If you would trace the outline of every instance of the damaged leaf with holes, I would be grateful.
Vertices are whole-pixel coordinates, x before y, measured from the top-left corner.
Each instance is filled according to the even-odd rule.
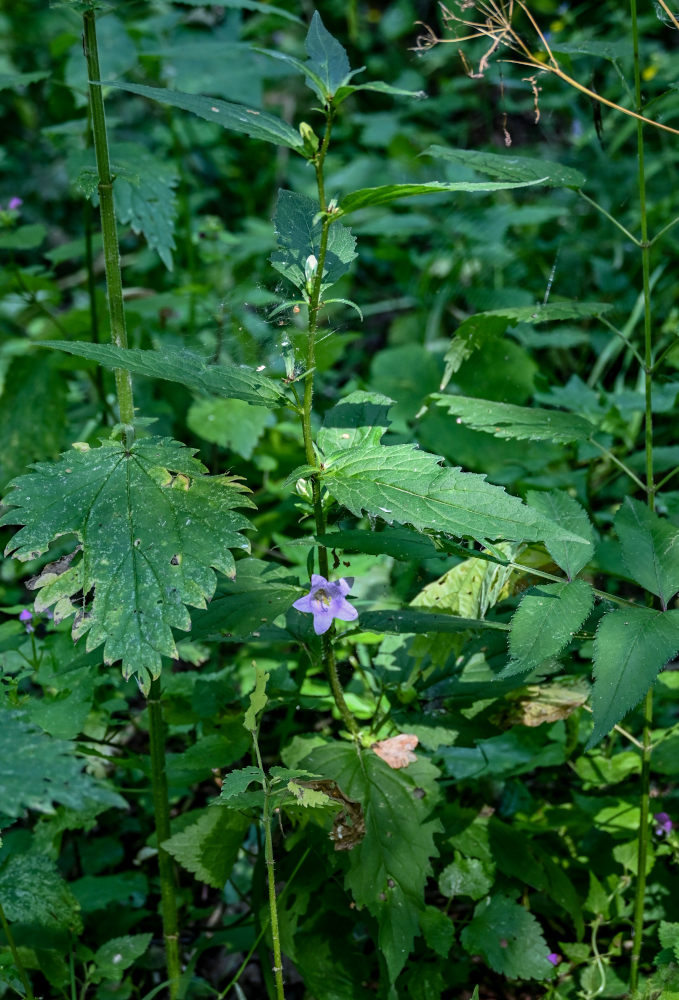
[[[6,553],[24,561],[40,557],[55,539],[70,536],[70,551],[32,580],[39,592],[35,609],[54,607],[58,619],[74,615],[73,636],[76,640],[85,635],[88,652],[103,644],[106,664],[121,660],[124,676],[136,675],[144,691],[161,671],[161,657],[177,657],[172,628],[189,631],[191,622],[187,606],[204,608],[216,589],[216,569],[233,578],[236,572],[232,549],[248,549],[248,540],[240,533],[251,525],[234,507],[252,506],[239,482],[224,476],[208,476],[190,449],[168,438],[148,437],[129,446],[110,439],[94,450],[85,446],[64,454],[56,464],[36,464],[34,471],[13,481],[5,502],[9,507],[1,523],[23,525],[7,546]]]

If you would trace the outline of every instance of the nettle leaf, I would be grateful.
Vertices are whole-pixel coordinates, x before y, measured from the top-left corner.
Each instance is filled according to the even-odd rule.
[[[504,333],[508,325],[514,325],[519,322],[535,324],[568,320],[578,320],[600,315],[612,308],[611,304],[601,303],[585,303],[574,301],[565,301],[522,307],[511,307],[479,313],[469,317],[462,322],[456,331],[450,347],[444,356],[444,360],[446,367],[440,388],[444,389],[453,375],[473,353],[485,346],[488,342]]]
[[[87,760],[76,754],[74,744],[51,737],[36,726],[25,721],[19,713],[4,709],[0,731],[0,759],[3,763],[0,769],[0,815],[13,819],[20,817],[26,808],[45,813],[54,813],[56,805],[62,805],[74,810],[88,810],[98,807],[100,812],[108,808],[128,808],[125,800],[85,771]]]
[[[0,874],[0,897],[6,918],[11,924],[27,924],[51,930],[68,931],[78,935],[82,929],[78,902],[53,862],[47,855],[40,853],[28,853],[10,857]]]
[[[365,836],[347,855],[350,862],[345,881],[358,906],[366,906],[379,923],[378,943],[393,983],[405,964],[415,937],[419,932],[419,917],[424,908],[424,888],[431,869],[430,858],[438,856],[433,837],[443,829],[438,820],[428,819],[435,802],[437,769],[428,761],[421,759],[405,768],[397,770],[391,768],[375,754],[349,744],[330,744],[313,750],[303,763],[312,770],[335,780],[345,796],[362,804],[365,822]]]
[[[568,540],[572,536],[500,488],[487,483],[484,476],[464,472],[459,468],[445,468],[440,465],[441,458],[406,445],[387,447],[371,444],[365,444],[350,451],[336,452],[326,458],[323,471],[323,483],[332,497],[359,517],[366,513],[386,521],[410,524],[419,530],[431,529],[481,541],[503,538],[519,541]]]
[[[191,450],[168,438],[147,438],[136,441],[128,450],[121,442],[109,440],[97,448],[68,452],[56,464],[36,464],[35,471],[13,481],[6,503],[10,506],[0,523],[25,525],[10,541],[5,552],[23,561],[39,557],[58,536],[73,535],[82,549],[44,570],[33,583],[34,589],[44,588],[36,604],[42,610],[56,603],[60,619],[78,611],[72,630],[75,640],[87,633],[87,651],[104,644],[104,661],[109,664],[121,658],[124,676],[136,675],[144,691],[161,671],[161,656],[177,657],[172,628],[191,629],[187,605],[202,608],[213,595],[216,584],[215,568],[229,576],[236,574],[231,548],[248,549],[248,541],[239,533],[250,526],[246,518],[232,510],[237,506],[251,506],[238,487],[224,477],[209,477]]]
[[[594,723],[593,731],[587,744],[587,750],[597,743],[639,703],[654,682],[659,672],[679,651],[679,611],[654,611],[647,608],[635,607],[611,612],[602,618],[594,641],[594,682],[591,701]]]
[[[164,88],[159,88],[127,83],[112,83],[107,81],[104,85],[154,100],[162,104],[180,108],[227,129],[278,145],[286,146],[294,150],[300,150],[303,146],[303,139],[298,131],[281,119],[264,111],[206,96],[189,94]]]
[[[521,182],[445,182],[431,181],[433,182],[417,183],[391,184],[357,190],[343,197],[339,204],[340,213],[345,215],[363,208],[387,204],[402,198],[431,194],[439,194],[453,192],[490,192],[532,186],[537,182],[533,181]]]
[[[358,624],[360,631],[390,634],[422,634],[438,632],[451,633],[473,629],[490,629],[508,631],[510,626],[500,622],[494,622],[483,619],[458,617],[452,614],[438,614],[432,610],[409,609],[365,612],[361,613]]]
[[[198,820],[163,842],[163,848],[180,864],[204,883],[221,890],[228,879],[241,847],[244,835],[252,820],[235,810],[215,809],[206,810]]]
[[[512,979],[547,979],[553,975],[554,969],[547,957],[549,950],[537,920],[526,908],[501,894],[497,894],[480,902],[476,907],[472,921],[462,932],[460,940],[468,953],[481,955],[486,963],[496,972]]]
[[[322,452],[329,453],[335,451],[352,449],[362,444],[378,444],[390,424],[388,412],[393,400],[379,393],[358,390],[350,393],[326,413],[322,427],[317,436],[317,443]]]
[[[150,248],[156,250],[168,270],[173,270],[172,251],[175,247],[174,228],[177,211],[174,189],[180,176],[172,161],[155,155],[140,143],[117,143],[111,149],[111,165],[115,178],[115,203],[116,215],[122,224],[129,224],[135,233],[142,233]]]
[[[112,369],[121,368],[134,374],[180,383],[191,389],[220,397],[240,399],[258,406],[275,407],[282,405],[286,399],[285,391],[271,379],[246,366],[230,365],[211,365],[195,354],[166,346],[160,351],[123,348],[108,344],[96,344],[83,341],[48,341],[40,341],[40,346],[51,348],[94,361],[101,365]]]
[[[493,434],[497,438],[540,441],[549,441],[561,444],[587,440],[594,430],[593,425],[583,417],[556,410],[520,406],[470,397],[433,393],[431,398],[437,405],[445,408],[449,414],[457,416],[457,421],[475,430]]]
[[[317,202],[303,195],[280,189],[274,219],[274,225],[279,248],[270,257],[272,265],[301,291],[305,292],[308,280],[310,258],[317,262],[320,252],[322,225]],[[356,240],[348,228],[340,224],[334,224],[329,230],[321,289],[321,293],[333,285],[349,270],[349,266],[356,256],[355,248]]]
[[[535,181],[546,186],[580,188],[586,183],[586,177],[578,170],[548,160],[463,149],[452,149],[433,144],[421,154],[467,166],[480,173],[510,181]]]
[[[525,594],[512,620],[508,646],[513,661],[498,675],[500,679],[533,670],[548,658],[557,657],[571,641],[588,616],[594,604],[594,594],[589,584],[581,579],[568,582],[540,585],[533,588]]]
[[[664,611],[672,598],[679,590],[679,529],[669,521],[661,518],[645,505],[628,497],[615,517],[615,528],[621,543],[623,558],[632,578],[642,587],[659,597]]]
[[[594,532],[587,514],[578,501],[565,492],[555,491],[529,491],[526,497],[527,503],[539,511],[545,516],[573,534],[580,536],[581,541],[560,542],[556,541],[547,541],[546,546],[549,553],[558,565],[567,575],[569,580],[573,579],[594,555]]]
[[[95,971],[89,975],[89,979],[93,982],[107,981],[117,983],[121,982],[125,971],[139,958],[147,951],[152,939],[152,933],[133,935],[127,935],[109,940],[98,948],[94,956]]]

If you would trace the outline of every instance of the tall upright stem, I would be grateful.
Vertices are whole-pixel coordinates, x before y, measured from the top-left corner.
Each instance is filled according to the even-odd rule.
[[[0,924],[7,940],[10,949],[17,973],[22,983],[27,1000],[34,1000],[34,996],[31,985],[17,949],[12,932],[6,917],[2,904],[0,902]]]
[[[645,466],[647,502],[650,509],[655,509],[655,494],[653,448],[652,387],[653,370],[651,297],[650,292],[650,248],[647,217],[643,122],[637,117],[638,187],[640,208],[641,250],[644,314],[644,342],[645,434]],[[650,688],[644,702],[643,744],[640,783],[640,821],[637,857],[637,872],[633,920],[633,944],[630,969],[630,986],[632,997],[637,993],[640,959],[643,940],[646,869],[649,835],[651,740],[653,716],[653,692]],[[641,112],[642,104],[638,22],[636,0],[630,0],[630,6],[634,64],[635,102],[637,113]],[[652,595],[648,594],[648,603],[652,604]]]
[[[127,342],[119,248],[114,206],[113,179],[111,174],[108,142],[100,73],[94,9],[89,9],[83,15],[83,37],[89,84],[89,95],[93,137],[98,175],[98,185],[111,335],[112,343],[119,347],[127,347]],[[130,428],[128,439],[131,434],[134,420],[134,408],[131,375],[127,372],[116,369],[115,378],[121,423]]]
[[[168,975],[170,1000],[174,1000],[178,995],[181,970],[179,957],[177,912],[173,863],[172,858],[162,845],[170,836],[169,804],[165,763],[165,745],[160,684],[159,679],[153,679],[147,701],[152,785],[156,834],[158,845],[158,860],[161,895],[161,910],[166,951],[166,962]]]
[[[327,253],[329,231],[332,221],[326,214],[327,208],[324,179],[324,163],[329,145],[334,114],[332,108],[328,108],[326,114],[326,128],[322,142],[314,160],[320,211],[323,215],[316,274],[309,299],[306,371],[302,416],[302,424],[306,461],[311,466],[318,466],[313,446],[311,422],[314,382],[315,348],[324,266]],[[332,641],[329,635],[325,633],[322,637],[322,656],[335,703],[346,726],[355,737],[358,732],[358,726],[346,703],[339,679]],[[323,535],[326,525],[322,501],[320,481],[318,475],[312,474],[311,478],[313,510],[317,535]],[[318,555],[319,573],[327,579],[329,573],[328,548],[319,544],[317,548]]]
[[[267,881],[269,901],[269,909],[274,960],[274,973],[277,1000],[285,1000],[285,995],[283,977],[282,956],[278,918],[278,912],[275,881],[275,866],[271,825],[272,821],[270,795],[271,791],[269,780],[264,769],[256,731],[252,731],[254,747],[264,786],[264,800],[262,820],[264,828],[265,840],[265,862],[267,870]]]

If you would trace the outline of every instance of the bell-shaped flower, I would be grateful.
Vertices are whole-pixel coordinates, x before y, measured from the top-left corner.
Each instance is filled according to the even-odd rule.
[[[346,600],[346,596],[350,591],[354,581],[354,577],[344,578],[331,582],[321,575],[313,574],[311,578],[311,587],[309,593],[294,602],[292,606],[303,613],[311,613],[313,617],[313,626],[316,634],[321,635],[329,630],[335,618],[344,621],[354,621],[358,616],[357,610]]]

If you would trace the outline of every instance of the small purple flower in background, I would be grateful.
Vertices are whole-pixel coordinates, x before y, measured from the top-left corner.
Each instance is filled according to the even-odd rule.
[[[561,961],[561,957],[556,953],[548,953],[547,959],[552,965],[557,966]]]
[[[22,198],[14,196],[10,200],[8,204],[8,210],[11,211],[18,210],[23,203]]]
[[[333,619],[337,618],[343,621],[354,621],[358,616],[358,611],[345,599],[354,582],[354,577],[344,578],[337,581],[330,582],[323,576],[312,573],[310,590],[308,594],[294,602],[292,606],[303,613],[312,613],[314,630],[317,635],[323,634],[330,629]]]
[[[665,812],[660,812],[656,814],[655,813],[653,818],[657,825],[655,829],[655,833],[658,837],[664,834],[669,834],[673,828],[673,823],[669,815]]]
[[[19,615],[19,620],[25,624],[26,630],[29,633],[34,631],[34,628],[32,624],[30,624],[33,618],[33,615],[31,611],[27,609],[23,609]]]

